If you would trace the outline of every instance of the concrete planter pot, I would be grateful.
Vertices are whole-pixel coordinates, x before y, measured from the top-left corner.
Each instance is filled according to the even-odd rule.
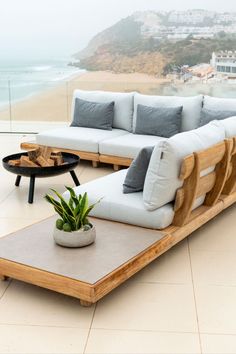
[[[88,246],[94,242],[96,237],[96,231],[94,226],[90,229],[85,231],[83,230],[79,230],[70,232],[66,232],[62,230],[60,230],[55,227],[53,235],[54,239],[54,240],[58,245],[71,248],[76,248]]]

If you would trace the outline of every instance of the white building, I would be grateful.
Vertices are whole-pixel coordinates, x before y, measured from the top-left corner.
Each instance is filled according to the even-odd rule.
[[[199,9],[201,10],[197,10],[177,11],[172,11],[169,16],[168,18],[168,22],[180,23],[191,24],[197,24],[202,23],[205,19],[206,18],[212,18],[215,16],[215,12],[214,12],[203,10]]]
[[[229,77],[235,77],[236,79],[236,51],[221,51],[219,52],[213,52],[212,55],[211,64],[215,69],[217,73],[226,75]]]

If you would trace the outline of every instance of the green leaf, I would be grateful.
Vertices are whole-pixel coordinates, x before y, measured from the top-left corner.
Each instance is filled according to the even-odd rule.
[[[76,197],[76,195],[74,189],[70,187],[66,186],[64,187],[70,192],[70,196],[73,197],[77,198]]]
[[[71,187],[65,186],[65,188],[69,191],[70,195],[69,204],[70,208],[74,211],[74,203],[76,207],[77,203],[77,200],[75,192]],[[75,204],[74,201],[74,200],[76,200]]]
[[[63,220],[66,220],[66,224],[67,222],[71,227],[72,231],[75,231],[76,227],[76,223],[74,218],[66,213],[64,211],[63,214]]]
[[[83,222],[84,215],[86,212],[88,208],[88,199],[87,192],[85,192],[82,198],[81,203],[81,210],[80,210],[82,222]]]
[[[59,206],[61,204],[59,202],[54,199],[51,195],[47,194],[46,194],[44,198],[50,203],[55,206]]]
[[[86,211],[84,215],[83,214],[83,219],[87,218],[87,217],[92,209],[104,198],[100,198],[97,202],[89,206]]]
[[[79,214],[76,218],[76,230],[80,229],[81,225],[80,215]]]
[[[54,209],[59,215],[63,220],[64,222],[65,220],[63,214],[63,210],[60,209],[56,207],[54,207]]]
[[[73,211],[70,207],[66,202],[65,200],[60,193],[59,194],[56,190],[52,189],[51,189],[58,197],[60,199],[61,203],[61,205],[66,212],[68,214],[72,216],[74,215],[73,212]]]
[[[73,201],[76,207],[79,203],[79,201],[77,197],[72,197]]]

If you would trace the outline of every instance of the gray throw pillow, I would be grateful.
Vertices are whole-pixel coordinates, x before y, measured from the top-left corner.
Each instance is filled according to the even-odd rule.
[[[100,129],[107,130],[112,130],[112,126],[114,115],[114,102],[106,103],[100,103],[92,102],[80,99],[81,98],[76,98],[75,101],[74,114],[73,121],[71,125],[73,127],[83,127]]]
[[[139,153],[135,159],[134,159],[127,172],[123,186],[123,193],[127,194],[128,193],[138,192],[143,190],[146,175],[150,160],[154,147],[155,146],[152,146],[148,147],[144,147]]]
[[[231,111],[222,110],[222,111],[217,110],[213,110],[204,108],[202,108],[200,121],[200,125],[198,126],[203,126],[207,124],[211,121],[216,120],[221,120],[234,116],[236,116],[236,109],[234,112],[233,110]]]
[[[136,123],[135,134],[152,135],[168,138],[180,132],[181,126],[181,121],[183,106],[175,107],[151,107],[138,104],[137,109],[137,116]]]

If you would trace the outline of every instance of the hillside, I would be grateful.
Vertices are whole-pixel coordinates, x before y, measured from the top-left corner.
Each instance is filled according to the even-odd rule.
[[[77,65],[88,70],[107,70],[115,72],[138,72],[151,74],[161,76],[166,74],[171,71],[173,67],[179,67],[183,65],[193,65],[204,62],[209,63],[213,51],[226,50],[236,50],[236,14],[223,14],[214,13],[202,10],[191,10],[184,12],[156,13],[152,11],[138,12],[118,22],[114,25],[98,34],[89,42],[87,47],[79,53],[75,54],[75,58],[79,61]],[[191,21],[195,21],[195,25]]]

